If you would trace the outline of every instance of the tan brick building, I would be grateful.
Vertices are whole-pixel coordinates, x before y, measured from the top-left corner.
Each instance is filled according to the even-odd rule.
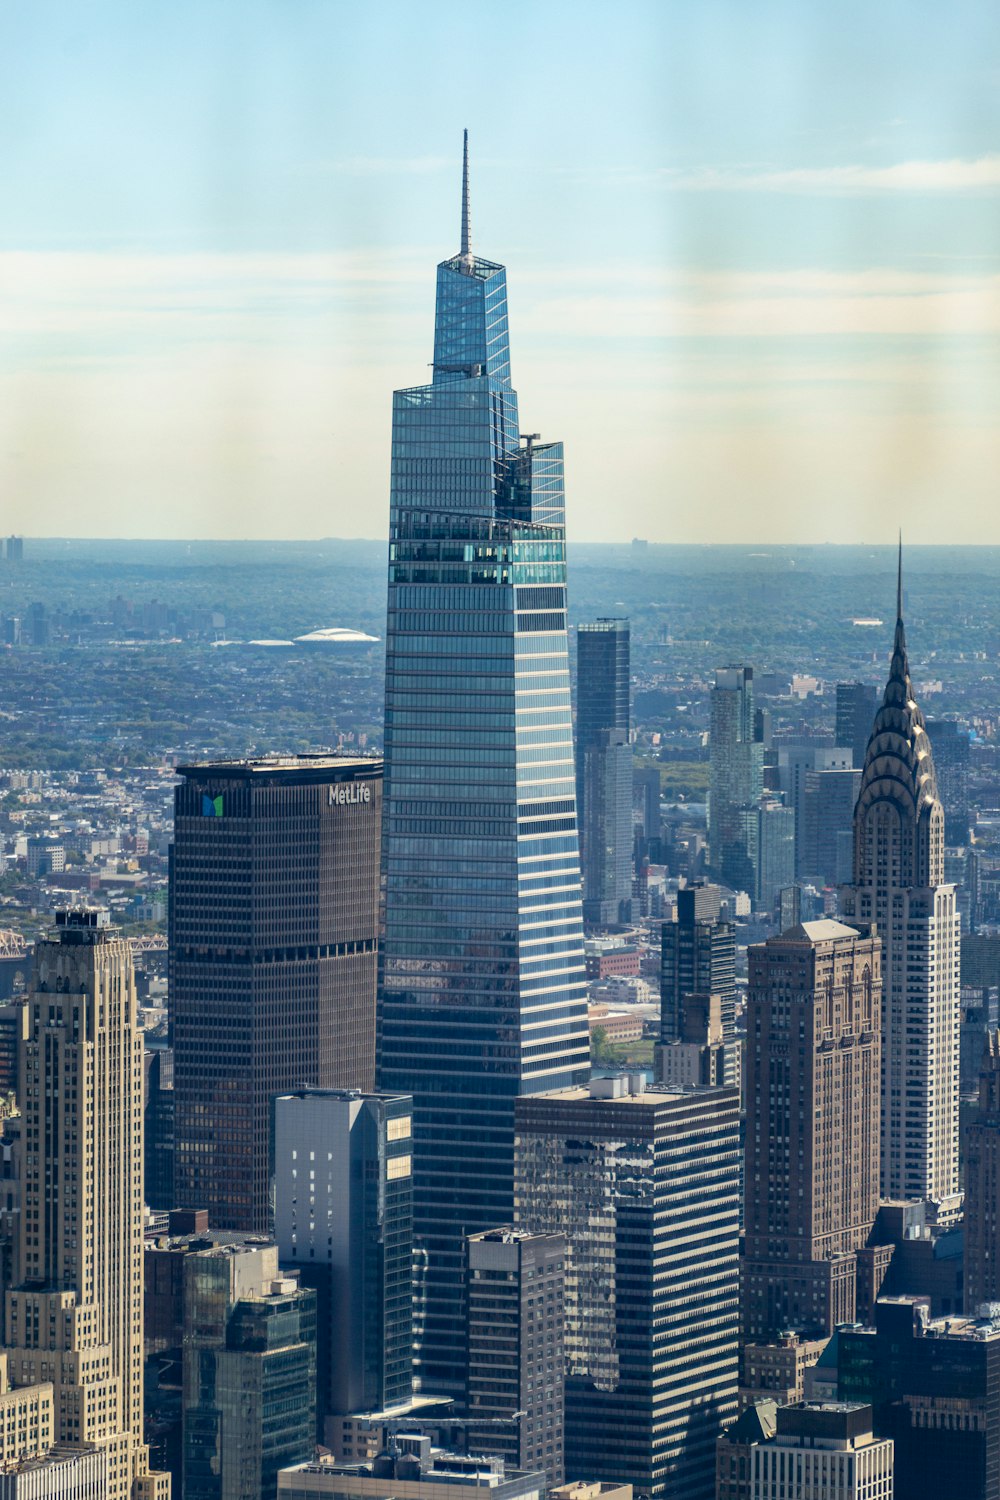
[[[856,1316],[856,1254],[869,1237],[879,1206],[879,1150],[881,943],[876,933],[824,920],[804,923],[749,950],[749,993],[746,1061],[747,1079],[745,1253],[742,1293],[744,1341],[771,1341],[789,1327],[819,1335]]]

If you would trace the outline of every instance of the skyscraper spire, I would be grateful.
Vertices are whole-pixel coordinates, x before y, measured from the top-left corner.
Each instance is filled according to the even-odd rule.
[[[471,230],[469,168],[468,128],[463,131],[463,163],[461,240],[460,258],[463,270],[471,271],[474,259],[471,250]]]
[[[883,941],[884,1004],[883,1008],[881,1192],[884,1198],[950,1199],[958,1190],[959,1019],[959,927],[954,887],[944,881],[944,812],[938,796],[931,744],[910,676],[903,618],[901,536],[897,564],[897,614],[891,665],[881,705],[876,712],[866,752],[854,818],[854,880],[841,891],[841,911],[850,922],[875,923]]]

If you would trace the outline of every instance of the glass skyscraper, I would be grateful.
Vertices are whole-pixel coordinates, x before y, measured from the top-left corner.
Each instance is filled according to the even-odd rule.
[[[432,383],[394,394],[386,673],[384,845],[385,930],[380,993],[379,1087],[413,1094],[414,1235],[417,1254],[417,1373],[423,1389],[462,1391],[465,1371],[464,1236],[512,1221],[515,1097],[582,1082],[589,1065],[567,635],[562,445],[519,435],[517,398],[510,381],[505,269],[471,252],[465,151],[461,252],[438,265]]]
[[[631,922],[633,819],[633,759],[630,741],[630,633],[627,619],[605,618],[577,627],[577,802],[580,831],[585,921],[602,927]]]

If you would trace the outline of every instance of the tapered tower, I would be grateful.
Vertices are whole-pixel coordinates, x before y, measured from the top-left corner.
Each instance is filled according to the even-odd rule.
[[[425,1388],[462,1392],[465,1380],[465,1236],[513,1221],[514,1102],[517,1096],[578,1083],[589,1067],[568,653],[562,445],[519,435],[517,396],[511,384],[505,270],[470,248],[467,153],[464,161],[460,252],[438,265],[432,383],[394,393],[386,672],[383,855],[385,915],[380,988],[379,1088],[413,1095],[414,1240],[417,1253],[417,1374]]]
[[[958,1192],[959,988],[958,957],[959,922],[953,885],[944,884],[944,812],[938,796],[931,746],[910,676],[902,611],[902,562],[900,549],[895,637],[888,682],[869,739],[855,813],[853,884],[841,891],[842,912],[851,920],[876,924],[883,941],[882,1090],[882,1197],[926,1199],[939,1203]]]

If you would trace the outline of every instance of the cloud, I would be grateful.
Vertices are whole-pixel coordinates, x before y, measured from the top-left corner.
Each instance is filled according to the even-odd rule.
[[[1000,334],[1000,276],[935,275],[875,269],[852,274],[810,270],[786,273],[738,274],[683,273],[633,278],[624,289],[619,281],[577,287],[562,295],[546,296],[541,289],[528,317],[534,337],[616,340],[754,338],[808,338],[848,335],[975,337]]]
[[[691,192],[760,192],[843,196],[891,193],[895,194],[958,193],[1000,190],[1000,155],[985,155],[974,159],[914,160],[883,166],[849,165],[776,169],[726,168],[705,167],[694,170],[662,169],[657,175],[658,182],[669,190]]]

